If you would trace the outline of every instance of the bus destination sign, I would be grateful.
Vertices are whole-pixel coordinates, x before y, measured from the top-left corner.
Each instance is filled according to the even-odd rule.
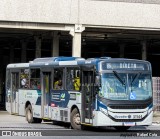
[[[120,70],[122,69],[125,70],[123,69],[128,70],[149,70],[148,67],[147,63],[137,63],[133,62],[135,63],[131,62],[103,62],[102,65],[102,70],[112,70],[116,69],[114,70],[119,69]]]

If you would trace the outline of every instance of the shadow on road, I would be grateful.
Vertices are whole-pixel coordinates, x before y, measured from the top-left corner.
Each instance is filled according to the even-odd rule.
[[[130,132],[145,131],[151,131],[149,130],[144,126],[141,126],[131,127],[127,130],[121,131],[116,130],[114,127],[95,127],[87,126],[83,126],[82,130],[79,131],[97,132]],[[44,124],[55,125],[63,127],[69,129],[71,129],[71,125],[68,123],[53,121],[47,121],[43,122]],[[74,128],[73,130],[75,131]],[[76,131],[78,131],[77,129]]]

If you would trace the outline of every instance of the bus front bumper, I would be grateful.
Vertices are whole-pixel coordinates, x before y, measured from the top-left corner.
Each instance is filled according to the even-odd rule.
[[[114,121],[114,120],[110,118],[111,117],[106,115],[100,111],[94,111],[93,114],[94,115],[93,118],[94,116],[93,121],[93,126],[137,126],[139,125],[144,126],[148,126],[152,124],[153,115],[153,111],[149,114],[147,114],[145,118],[141,119],[137,120],[139,121],[130,120],[133,122],[128,122],[128,119],[123,119],[118,121]],[[132,113],[128,113],[128,115],[132,115]],[[118,114],[123,114],[121,113],[120,113]]]

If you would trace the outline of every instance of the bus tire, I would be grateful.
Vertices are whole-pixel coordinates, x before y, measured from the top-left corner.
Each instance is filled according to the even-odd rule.
[[[33,117],[33,115],[32,106],[29,104],[26,109],[26,119],[28,122],[29,123],[35,123],[35,121]]]
[[[80,114],[77,108],[74,108],[71,113],[71,120],[70,118],[71,124],[71,128],[79,130],[81,129],[80,118]]]
[[[129,126],[115,126],[114,128],[119,131],[125,131],[129,129],[131,127]]]

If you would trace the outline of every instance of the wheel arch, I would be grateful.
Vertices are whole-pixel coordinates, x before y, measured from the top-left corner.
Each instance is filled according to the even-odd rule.
[[[75,104],[71,107],[70,111],[70,115],[72,111],[76,108],[78,111],[80,115],[81,118],[81,113],[80,108],[76,105]]]
[[[30,102],[31,101],[27,101],[25,104],[25,109],[29,106],[27,105],[31,105],[32,106]]]
[[[77,105],[73,105],[70,110],[70,114],[73,110],[74,109],[76,108],[80,114],[80,111]]]

